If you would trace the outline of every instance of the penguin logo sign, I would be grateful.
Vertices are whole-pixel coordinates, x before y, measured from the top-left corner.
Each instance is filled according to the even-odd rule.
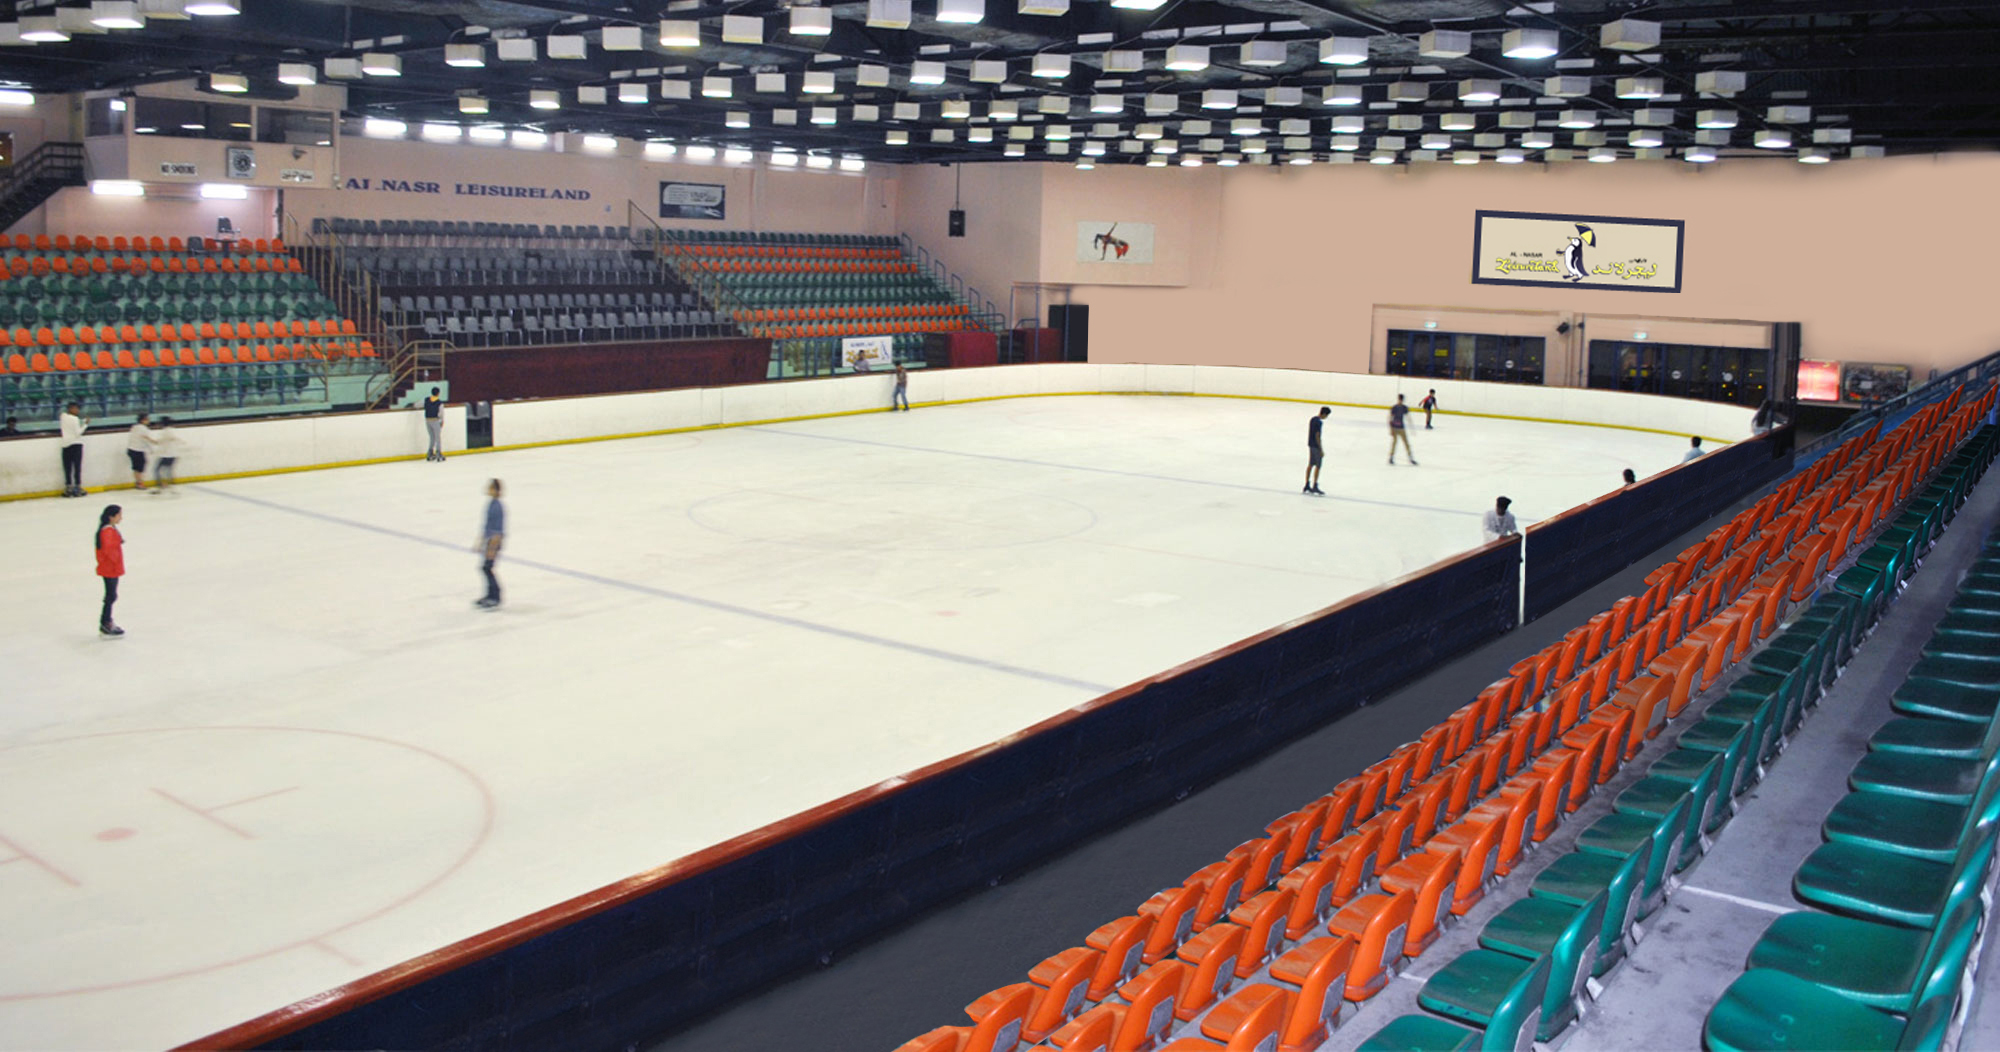
[[[1588,225],[1576,224],[1577,234],[1570,238],[1563,250],[1562,261],[1564,277],[1573,282],[1580,282],[1587,279],[1589,272],[1585,269],[1584,250],[1585,245],[1595,246],[1596,242],[1594,232]]]
[[[1559,286],[1628,291],[1681,292],[1684,223],[1677,220],[1486,211],[1481,210],[1475,216],[1473,282],[1483,284]]]

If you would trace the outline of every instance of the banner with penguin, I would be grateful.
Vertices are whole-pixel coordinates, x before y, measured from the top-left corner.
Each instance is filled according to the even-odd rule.
[[[1684,221],[1672,220],[1478,210],[1475,218],[1473,283],[1483,284],[1551,286],[1675,293],[1681,291]]]

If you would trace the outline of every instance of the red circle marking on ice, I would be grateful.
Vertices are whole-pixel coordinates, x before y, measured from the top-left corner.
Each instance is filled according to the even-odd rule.
[[[223,726],[110,732],[0,747],[0,800],[41,800],[35,808],[0,809],[0,835],[28,864],[7,867],[8,893],[27,923],[10,932],[10,948],[28,955],[64,939],[64,953],[43,955],[29,988],[0,989],[0,1002],[39,999],[137,986],[211,972],[317,944],[349,929],[382,917],[424,895],[458,872],[490,837],[494,816],[493,794],[475,773],[454,759],[418,745],[367,734],[297,727]],[[121,918],[145,918],[151,952],[135,953]],[[121,841],[115,855],[102,847]]]

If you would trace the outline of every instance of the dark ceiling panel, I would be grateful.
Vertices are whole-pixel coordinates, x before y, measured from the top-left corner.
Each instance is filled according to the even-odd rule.
[[[1733,110],[1738,122],[1722,152],[1751,153],[1750,133],[1770,125],[1772,105],[1809,107],[1808,121],[1790,128],[1802,146],[1821,128],[1835,150],[1910,152],[2000,144],[2000,4],[1945,0],[1879,3],[1801,0],[1511,3],[1468,0],[1183,0],[1147,12],[1078,0],[1060,18],[1018,13],[1015,0],[990,0],[979,24],[938,23],[938,0],[917,0],[910,30],[867,27],[868,3],[833,4],[830,36],[792,36],[785,7],[772,0],[665,11],[665,3],[612,0],[369,0],[348,6],[316,0],[247,0],[242,16],[152,21],[142,30],[76,35],[70,41],[0,48],[0,80],[47,92],[112,90],[221,72],[248,73],[254,86],[271,85],[276,64],[387,50],[403,56],[403,76],[349,81],[349,115],[461,122],[457,94],[474,89],[491,99],[487,120],[566,131],[860,154],[876,161],[1004,160],[1011,142],[1024,160],[1077,159],[1086,141],[1106,144],[1106,160],[1143,161],[1149,154],[1121,154],[1140,124],[1160,124],[1182,158],[1273,160],[1355,146],[1364,154],[1404,139],[1398,160],[1409,160],[1428,135],[1444,150],[1490,157],[1520,147],[1523,131],[1552,131],[1562,110],[1588,110],[1600,116],[1599,129],[1556,131],[1556,150],[1621,149],[1636,110],[1672,111],[1662,156],[1697,144],[1696,109]],[[586,59],[498,62],[493,37],[526,36],[544,45],[551,34],[586,36]],[[1633,53],[1600,46],[1600,27],[1621,15],[1660,24],[1660,46]],[[1504,57],[1500,35],[1515,28],[1556,30],[1560,53],[1539,61]],[[1341,70],[1319,62],[1319,41],[1333,35],[1369,38],[1369,64]],[[1448,58],[1420,54],[1419,37],[1432,28],[1473,33],[1472,53]],[[687,51],[658,45],[658,18],[700,20],[704,45]],[[1715,69],[1746,73],[1746,90],[1732,97],[1698,97],[1695,77]],[[762,44],[721,43],[724,14],[764,16]],[[1200,71],[1162,68],[1168,45],[1207,46],[1209,65]],[[485,69],[446,67],[445,44],[486,43]],[[1501,82],[1502,103],[1461,104],[1456,85],[1474,79]],[[603,28],[642,26],[642,51],[604,51]],[[1071,56],[1071,74],[1056,81],[1028,75],[1036,54]],[[1665,99],[1617,98],[1620,78],[1659,78]],[[1562,99],[1543,95],[1545,78],[1588,77],[1589,94]],[[1143,51],[1144,69],[1116,74],[1103,69],[1107,49]],[[1239,49],[1251,41],[1284,47],[1275,65],[1247,65]],[[914,62],[945,62],[946,84],[908,83]],[[637,79],[651,85],[648,105],[617,103],[617,86]],[[972,82],[974,60],[1006,62],[1005,83]],[[1330,86],[1360,88],[1361,105],[1335,108],[1320,103]],[[559,90],[561,110],[532,110],[525,105],[530,88]],[[702,98],[702,77],[731,77],[733,98]],[[1202,91],[1237,91],[1236,109],[1202,109]],[[803,94],[806,72],[834,74],[832,95]],[[1391,85],[1429,84],[1424,100],[1390,101]],[[888,67],[890,86],[861,86],[862,66]],[[1122,113],[1091,114],[1091,98],[1122,95]],[[1147,94],[1176,94],[1171,112],[1144,113]],[[785,75],[784,93],[757,92],[757,73]],[[808,123],[813,107],[834,107],[839,123],[827,128]],[[1446,133],[1441,116],[1469,112],[1475,127]],[[580,104],[577,88],[606,87],[607,104]],[[1020,121],[991,119],[993,102],[1018,104]],[[1259,120],[1260,134],[1229,136],[1231,120]],[[971,119],[944,117],[942,103],[970,102]],[[690,98],[662,98],[662,81],[688,84]],[[1068,114],[1041,112],[1043,98],[1069,99]],[[1268,144],[1262,159],[1240,148],[1253,137]],[[1047,128],[1067,123],[1072,139],[1050,141]],[[750,128],[726,127],[729,113],[748,113]],[[1335,129],[1334,117],[1362,120],[1360,130]],[[968,142],[974,128],[990,129],[992,142]],[[856,106],[878,108],[878,120],[857,119]],[[897,104],[916,104],[916,117],[897,117]],[[889,145],[890,132],[907,133],[909,145]],[[1298,89],[1295,106],[1272,89]]]

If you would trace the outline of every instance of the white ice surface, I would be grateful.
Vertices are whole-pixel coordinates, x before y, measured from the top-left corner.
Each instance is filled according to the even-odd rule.
[[[1411,435],[1423,466],[1387,466],[1381,413],[1338,409],[1327,423],[1326,498],[1300,495],[1307,405],[1208,398],[1059,396],[231,481],[160,497],[135,494],[0,504],[0,1048],[155,1048],[198,1037],[1014,731],[1090,698],[1479,543],[1478,515],[1504,492],[1525,524],[1613,488],[1624,466],[1646,474],[1677,464],[1683,443],[1668,435],[1451,416]],[[107,499],[127,506],[122,641],[99,640],[89,537]],[[504,609],[480,613],[474,542],[489,475],[509,486]]]

